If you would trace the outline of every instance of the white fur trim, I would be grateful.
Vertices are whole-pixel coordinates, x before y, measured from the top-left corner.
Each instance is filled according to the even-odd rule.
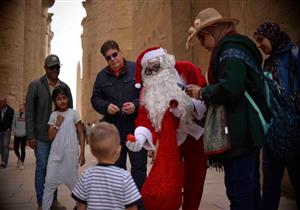
[[[156,148],[154,144],[153,143],[152,134],[148,128],[141,126],[140,126],[135,129],[134,135],[142,135],[146,137],[146,141],[143,146],[146,150],[156,150]]]
[[[135,83],[135,87],[136,89],[140,89],[141,87],[141,83]]]
[[[142,57],[141,64],[142,66],[149,60],[155,57],[156,57],[167,54],[165,50],[162,48],[158,48],[160,49],[150,51],[144,54],[143,59]]]

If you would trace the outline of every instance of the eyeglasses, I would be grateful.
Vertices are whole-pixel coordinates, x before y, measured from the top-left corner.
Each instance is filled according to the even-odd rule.
[[[156,63],[150,67],[146,67],[145,70],[145,75],[152,75],[154,71],[156,73],[159,71],[160,67],[160,63]]]
[[[105,59],[108,61],[112,60],[112,58],[116,58],[117,57],[119,52],[115,52],[110,55],[105,56]]]

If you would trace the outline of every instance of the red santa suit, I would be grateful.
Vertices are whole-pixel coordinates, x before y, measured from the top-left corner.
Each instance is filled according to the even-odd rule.
[[[136,82],[139,83],[142,77],[145,85],[141,92],[140,105],[136,122],[135,136],[142,136],[146,138],[146,142],[142,146],[149,150],[156,150],[156,158],[152,168],[141,190],[142,197],[146,210],[178,210],[182,204],[182,210],[198,210],[202,194],[207,165],[206,166],[207,159],[203,151],[203,141],[202,139],[203,129],[199,124],[200,119],[202,118],[206,108],[204,103],[190,98],[181,89],[182,93],[177,90],[189,84],[195,84],[201,86],[205,86],[206,82],[204,77],[196,66],[189,62],[179,62],[173,63],[168,61],[172,58],[163,48],[150,48],[142,53],[137,60],[136,78]],[[147,77],[143,77],[144,64],[153,58],[160,57],[161,64],[166,61],[168,68],[173,65],[171,69],[173,77],[169,82],[178,84],[174,89],[181,94],[172,93],[162,88],[161,92],[147,92]],[[161,116],[155,116],[155,106],[152,111],[147,108],[153,106],[151,103],[158,95],[165,97],[161,100],[168,100],[176,102],[181,110],[164,106],[164,112]],[[181,105],[181,98],[176,95],[181,95],[185,104]],[[157,107],[161,106],[158,100]],[[152,87],[150,82],[148,87]],[[161,65],[162,70],[165,67]],[[150,101],[150,96],[153,97]]]

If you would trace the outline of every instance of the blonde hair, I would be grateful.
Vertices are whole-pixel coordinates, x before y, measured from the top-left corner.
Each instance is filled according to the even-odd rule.
[[[89,141],[91,152],[98,160],[106,159],[110,159],[113,158],[116,149],[120,144],[120,136],[118,131],[116,127],[112,124],[105,122],[101,122],[92,127],[89,137]]]

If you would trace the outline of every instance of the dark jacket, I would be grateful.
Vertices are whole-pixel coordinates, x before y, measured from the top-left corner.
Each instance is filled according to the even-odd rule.
[[[104,116],[103,120],[113,124],[117,127],[120,133],[121,140],[124,141],[128,133],[133,133],[135,128],[134,121],[137,115],[138,106],[139,90],[135,86],[135,63],[130,61],[125,61],[125,66],[118,77],[113,74],[109,69],[108,66],[101,70],[98,74],[95,81],[92,94],[91,101],[93,108],[98,112]],[[110,115],[108,112],[108,105],[112,103],[118,106],[121,110],[122,106],[125,102],[133,102],[135,106],[135,112],[129,115],[122,113],[122,111],[119,112],[114,115]]]
[[[45,75],[40,78],[31,82],[29,85],[27,94],[26,99],[26,107],[25,111],[26,119],[26,133],[27,139],[35,138],[36,140],[43,141],[50,141],[48,134],[48,122],[50,115],[52,111],[52,99],[46,75]],[[73,108],[73,102],[72,95],[70,89],[66,83],[60,81],[60,85],[65,87],[68,91],[70,97],[68,102],[70,108]]]
[[[3,117],[3,119],[0,119],[0,132],[6,131],[10,129],[11,129],[12,125],[13,118],[14,114],[14,110],[8,105],[6,105],[7,109]],[[1,113],[1,109],[0,111]]]
[[[262,57],[260,52],[252,41],[246,37],[241,35],[229,35],[221,40],[214,51],[211,65],[212,75],[214,77],[215,83],[205,87],[201,93],[202,98],[212,104],[224,104],[226,109],[228,127],[230,139],[232,145],[232,149],[222,155],[223,158],[235,157],[242,155],[261,147],[265,140],[262,126],[257,113],[244,95],[245,90],[247,90],[259,107],[266,118],[270,117],[265,98],[263,80],[247,65],[242,60],[234,58],[227,58],[220,61],[220,58],[223,52],[228,49],[239,49],[255,60],[257,65],[260,67],[262,63]]]

